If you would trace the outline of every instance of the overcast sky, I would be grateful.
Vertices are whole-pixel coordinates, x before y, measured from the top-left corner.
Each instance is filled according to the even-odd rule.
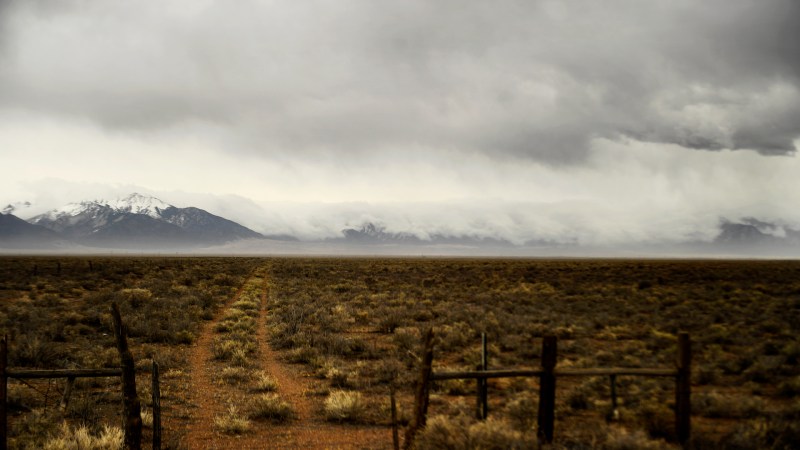
[[[0,0],[0,204],[26,200],[47,209],[66,202],[142,191],[179,206],[200,206],[266,232],[291,232],[307,237],[337,234],[341,227],[372,219],[396,230],[478,233],[522,241],[536,237],[598,243],[712,238],[721,218],[756,217],[800,227],[800,43],[800,4],[797,0],[419,1],[242,1]]]

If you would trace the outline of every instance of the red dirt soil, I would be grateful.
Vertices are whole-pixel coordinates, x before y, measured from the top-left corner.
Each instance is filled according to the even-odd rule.
[[[225,435],[214,429],[214,418],[225,413],[227,408],[225,395],[221,386],[214,382],[212,344],[215,333],[214,328],[241,293],[241,289],[226,304],[210,323],[204,325],[189,358],[191,403],[197,407],[192,416],[185,441],[190,450],[212,449],[392,449],[391,428],[384,426],[337,424],[327,423],[321,415],[323,398],[308,396],[313,387],[309,375],[302,373],[302,366],[285,364],[270,347],[267,340],[268,302],[269,285],[267,271],[263,269],[264,283],[262,294],[257,339],[259,347],[257,366],[272,375],[279,383],[279,394],[293,406],[297,418],[285,424],[277,424],[253,421],[251,431],[239,436]]]

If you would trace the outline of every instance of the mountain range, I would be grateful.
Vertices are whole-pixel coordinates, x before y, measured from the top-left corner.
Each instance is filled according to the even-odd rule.
[[[340,252],[346,247],[368,253],[415,252],[424,246],[445,253],[491,252],[498,254],[553,254],[578,255],[582,252],[603,252],[602,248],[583,247],[578,242],[561,243],[545,240],[530,240],[519,246],[504,238],[464,234],[427,233],[424,238],[410,232],[389,230],[386,226],[367,221],[358,226],[343,228],[339,237],[303,242],[290,235],[264,235],[232,221],[196,207],[177,207],[153,197],[135,193],[113,201],[96,200],[70,204],[24,220],[14,215],[31,209],[31,203],[21,202],[6,206],[0,215],[0,248],[19,249],[56,249],[88,251],[92,248],[160,251],[209,248],[215,251],[274,251],[294,253],[313,252]],[[712,242],[687,241],[674,247],[684,254],[759,255],[785,255],[800,254],[800,230],[750,217],[736,221],[720,219],[718,235]],[[675,252],[664,245],[633,245],[620,247],[635,252],[661,254]]]
[[[179,208],[155,198],[134,193],[126,197],[113,201],[96,200],[70,204],[33,217],[26,222],[10,214],[3,214],[3,224],[7,229],[0,230],[0,242],[38,242],[42,244],[58,241],[67,241],[91,247],[161,249],[207,246],[243,239],[265,237],[260,234],[235,222],[194,207]]]

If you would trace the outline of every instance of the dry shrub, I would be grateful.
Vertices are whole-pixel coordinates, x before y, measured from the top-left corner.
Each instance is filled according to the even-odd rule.
[[[241,415],[235,406],[230,406],[226,414],[214,418],[214,426],[220,431],[227,434],[242,434],[250,430],[251,425],[249,420],[245,417]]]
[[[692,407],[693,413],[701,416],[715,418],[728,418],[732,419],[749,418],[755,417],[761,414],[763,410],[763,403],[760,399],[752,397],[744,397],[721,394],[715,391],[705,393],[699,393],[692,396]]]
[[[292,418],[295,415],[293,409],[289,403],[281,399],[280,395],[273,393],[259,395],[253,399],[249,406],[248,417],[251,419],[267,419],[276,422],[284,422]]]
[[[428,421],[426,426],[417,436],[415,440],[415,448],[421,450],[437,450],[441,449],[460,450],[499,450],[533,448],[532,435],[527,435],[513,429],[505,422],[492,418],[485,421],[470,424],[470,421],[464,414],[453,416],[447,416],[439,415],[431,417]]]
[[[261,371],[256,374],[256,378],[255,383],[253,389],[260,392],[273,392],[279,390],[279,384],[277,380],[271,375],[264,371]]]
[[[641,430],[629,431],[623,428],[611,428],[606,438],[606,441],[602,447],[605,450],[665,450],[675,448],[660,440],[654,440],[649,437]]]
[[[414,448],[418,450],[438,450],[442,449],[459,450],[464,450],[468,449],[469,440],[466,431],[468,427],[468,420],[463,416],[450,417],[441,415],[436,415],[429,418],[425,428],[417,434],[414,444]]]
[[[521,449],[533,448],[533,442],[528,442],[524,439],[524,435],[518,431],[514,430],[505,422],[492,418],[490,418],[485,421],[475,423],[469,427],[469,443],[471,449],[492,450]]]
[[[330,421],[349,422],[357,422],[363,415],[364,411],[364,407],[360,393],[340,390],[336,390],[331,392],[325,402],[324,406],[326,419]]]
[[[145,428],[152,428],[153,424],[153,415],[151,411],[147,410],[142,410],[140,414],[141,415],[142,425]]]
[[[250,371],[242,367],[235,366],[231,367],[226,367],[222,369],[220,377],[224,382],[231,385],[235,385],[249,381],[251,379],[251,375]]]
[[[93,436],[87,427],[83,426],[76,428],[72,428],[64,422],[58,435],[51,438],[44,443],[43,450],[116,450],[122,448],[123,440],[123,432],[119,427],[104,426],[99,435]]]

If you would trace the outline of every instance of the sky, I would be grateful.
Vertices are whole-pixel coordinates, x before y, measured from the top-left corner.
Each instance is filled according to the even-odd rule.
[[[735,220],[750,217],[800,228],[800,63],[800,1],[786,0],[449,1],[386,0],[234,1],[0,0],[0,204],[31,201],[30,215],[74,201],[147,193],[178,206],[198,206],[267,233],[289,233],[308,238],[336,236],[342,228],[370,221],[423,236],[436,232],[501,237],[518,243],[533,239],[602,244],[712,240],[722,219]]]

